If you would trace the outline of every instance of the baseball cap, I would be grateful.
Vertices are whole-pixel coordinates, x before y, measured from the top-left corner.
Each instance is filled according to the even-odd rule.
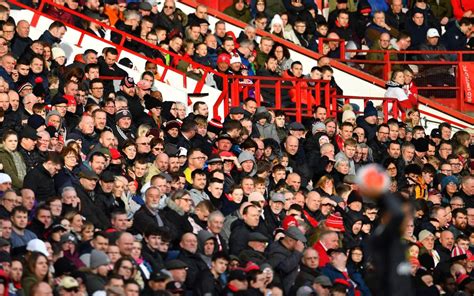
[[[134,79],[132,77],[128,77],[128,76],[123,78],[120,85],[123,86],[125,86],[129,88],[134,87],[135,85]]]
[[[438,30],[434,28],[430,28],[427,32],[427,38],[440,37]]]

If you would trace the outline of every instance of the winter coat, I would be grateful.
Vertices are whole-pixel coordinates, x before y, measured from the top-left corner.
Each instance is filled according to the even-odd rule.
[[[206,263],[201,258],[198,253],[192,253],[184,249],[180,249],[180,252],[177,259],[182,261],[187,264],[188,268],[186,277],[185,286],[191,289],[195,286],[199,274],[209,269]]]
[[[12,154],[3,147],[3,145],[0,145],[0,162],[3,166],[3,172],[7,174],[11,177],[12,181],[12,185],[14,188],[21,189],[23,186],[23,182],[24,181],[19,178],[18,171],[14,162]]]
[[[176,231],[176,235],[174,243],[177,245],[183,234],[194,231],[188,219],[189,215],[182,210],[171,198],[166,198],[166,208],[162,212],[165,219],[169,221],[172,221],[175,226]]]
[[[242,220],[238,220],[233,222],[231,226],[231,232],[230,236],[229,241],[230,254],[238,256],[242,250],[246,249],[248,242],[248,237],[252,232],[256,232],[257,230],[249,226]]]
[[[232,4],[224,10],[224,13],[230,16],[243,22],[249,24],[252,19],[251,13],[249,8],[246,4],[244,7],[241,11],[239,11],[235,8],[235,4],[239,1],[234,0]]]
[[[294,284],[292,290],[296,292],[300,287],[305,285],[308,283],[312,283],[315,278],[321,275],[321,271],[317,267],[316,269],[312,269],[307,266],[303,264],[301,264],[300,270],[297,276]]]
[[[134,214],[133,218],[132,233],[141,234],[143,235],[146,229],[151,226],[159,226],[156,218],[154,214],[148,209],[146,205],[144,205]],[[163,226],[168,228],[173,240],[177,235],[177,231],[174,224],[165,219],[164,214],[160,211],[158,214],[163,222]]]
[[[321,271],[322,271],[323,275],[327,276],[333,283],[336,279],[340,279],[348,281],[352,285],[349,289],[349,293],[346,295],[353,296],[355,295],[355,287],[354,283],[351,278],[350,281],[342,272],[338,270],[331,264],[327,264]]]
[[[285,248],[279,240],[269,246],[268,253],[268,262],[274,270],[275,274],[281,281],[283,288],[284,286],[285,295],[289,295],[290,288],[292,287],[298,274],[299,264],[302,257],[303,253],[296,251],[291,251]]]
[[[104,230],[111,226],[103,207],[104,203],[100,196],[97,196],[94,191],[86,192],[84,188],[81,184],[77,184],[73,187],[76,189],[77,195],[81,201],[81,215],[85,217],[87,221],[93,223],[95,227]]]
[[[462,18],[464,13],[470,10],[470,11],[474,11],[474,2],[470,0],[451,0],[451,3],[453,10],[454,17],[458,20]]]
[[[252,262],[260,266],[265,263],[267,263],[268,259],[265,254],[266,253],[257,251],[249,247],[248,247],[243,250],[240,253],[238,257],[242,260],[242,261],[244,267],[248,262]]]
[[[34,169],[29,172],[25,177],[24,182],[24,188],[28,188],[35,192],[35,197],[38,202],[46,201],[50,196],[56,195],[56,190],[53,176],[49,173],[43,165],[39,165]]]
[[[445,33],[441,36],[440,41],[445,47],[448,50],[454,50],[458,51],[467,50],[466,46],[467,42],[467,36],[460,30],[458,22],[456,21],[451,26],[447,27],[447,29]]]
[[[194,287],[194,295],[201,295],[218,296],[223,295],[224,285],[219,278],[216,279],[210,270],[206,270],[201,272],[197,277],[196,283]]]
[[[275,125],[270,123],[266,122],[263,126],[257,123],[255,125],[258,130],[259,133],[261,138],[265,139],[267,138],[271,138],[278,142],[279,144],[280,140],[277,133]]]

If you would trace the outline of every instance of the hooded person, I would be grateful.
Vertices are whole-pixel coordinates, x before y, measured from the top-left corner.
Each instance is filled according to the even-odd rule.
[[[211,266],[212,258],[214,254],[218,251],[218,245],[216,237],[210,232],[206,230],[202,230],[197,233],[198,242],[198,252],[203,261],[207,264],[210,269]]]
[[[239,156],[238,159],[239,162],[242,167],[242,171],[240,174],[240,178],[236,178],[240,181],[244,176],[247,176],[254,177],[257,171],[257,167],[254,155],[251,152],[247,151],[242,151]]]
[[[267,107],[258,107],[254,116],[255,126],[257,129],[259,133],[261,138],[268,139],[273,139],[279,143],[280,142],[275,125],[271,123],[272,116],[271,115],[266,108]]]
[[[351,211],[344,216],[344,225],[345,231],[344,233],[343,244],[347,249],[355,247],[360,246],[363,238],[361,228],[362,230],[362,226],[363,216],[361,213]]]
[[[233,0],[232,4],[224,10],[224,13],[245,23],[249,23],[252,19],[252,17],[251,12],[249,7],[244,0]]]

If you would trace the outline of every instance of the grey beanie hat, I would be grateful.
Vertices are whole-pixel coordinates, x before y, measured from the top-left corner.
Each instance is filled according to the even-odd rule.
[[[107,265],[111,262],[110,261],[108,257],[107,254],[102,251],[100,251],[93,249],[90,256],[90,268],[93,269],[103,265]]]

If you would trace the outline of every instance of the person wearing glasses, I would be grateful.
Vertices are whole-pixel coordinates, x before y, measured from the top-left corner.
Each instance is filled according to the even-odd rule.
[[[188,232],[192,232],[193,228],[189,220],[189,215],[193,207],[193,200],[190,195],[188,191],[184,190],[177,190],[172,193],[170,197],[166,199],[166,207],[163,211],[163,215],[168,221],[172,221],[175,225],[177,232],[176,238],[180,239],[182,235]]]

